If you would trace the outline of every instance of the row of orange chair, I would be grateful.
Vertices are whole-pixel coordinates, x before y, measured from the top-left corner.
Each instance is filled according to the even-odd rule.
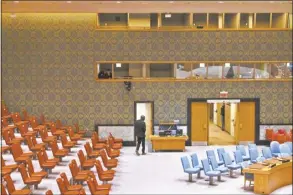
[[[265,130],[265,134],[266,140],[273,141],[278,141],[280,143],[284,143],[288,141],[292,141],[292,128],[289,132],[285,132],[287,131],[283,129],[279,129],[279,130],[275,132],[273,129],[269,128]]]

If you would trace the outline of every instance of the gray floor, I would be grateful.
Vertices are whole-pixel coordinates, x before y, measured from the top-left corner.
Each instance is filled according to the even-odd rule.
[[[222,177],[225,182],[216,182],[216,186],[209,186],[207,181],[204,179],[197,180],[195,175],[193,182],[188,182],[188,175],[183,172],[181,164],[180,157],[196,152],[201,160],[206,157],[205,152],[208,149],[215,149],[219,147],[215,146],[194,146],[192,147],[187,147],[187,152],[167,152],[149,153],[145,156],[136,156],[134,153],[135,147],[124,147],[121,152],[122,152],[121,157],[119,157],[119,164],[116,169],[117,173],[114,179],[111,183],[113,184],[110,194],[253,194],[253,191],[245,191],[243,188],[243,176],[240,175],[240,172],[236,172],[237,178],[231,178],[227,175]],[[44,179],[39,186],[39,190],[33,190],[34,194],[44,194],[48,189],[52,190],[54,194],[60,194],[56,181],[56,179],[61,172],[65,172],[70,179],[71,175],[68,165],[69,161],[76,159],[78,164],[79,162],[76,152],[81,149],[84,150],[83,146],[87,140],[79,141],[78,147],[74,148],[68,157],[65,157],[60,165],[53,169],[53,174],[50,174],[49,178]],[[21,178],[20,173],[14,171],[11,175],[17,189],[25,187]],[[292,194],[292,185],[280,188],[272,194]],[[11,154],[4,154],[3,157],[6,161],[6,164],[14,163],[13,159]],[[218,146],[223,147],[232,155],[232,151],[235,150],[235,146]],[[36,171],[40,170],[39,164],[37,160],[32,160]],[[87,194],[90,194],[88,187],[84,185]],[[26,152],[28,150],[27,146],[21,145]],[[47,151],[48,155],[52,156],[52,151]],[[91,170],[94,171],[97,177],[95,167]]]

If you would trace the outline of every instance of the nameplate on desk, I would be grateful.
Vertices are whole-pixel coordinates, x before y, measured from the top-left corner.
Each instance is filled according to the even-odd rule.
[[[248,167],[250,169],[261,169],[265,168],[265,166],[261,164],[253,164]]]

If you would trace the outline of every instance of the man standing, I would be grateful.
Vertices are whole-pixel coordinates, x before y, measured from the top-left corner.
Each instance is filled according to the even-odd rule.
[[[140,119],[140,120],[135,121],[134,126],[135,135],[137,139],[136,154],[137,155],[139,156],[140,155],[139,152],[140,144],[142,144],[142,155],[143,155],[147,154],[145,152],[145,139],[146,125],[144,121],[145,120],[145,116],[142,115]]]
[[[225,103],[223,102],[221,109],[221,116],[222,128],[223,132],[225,129]]]

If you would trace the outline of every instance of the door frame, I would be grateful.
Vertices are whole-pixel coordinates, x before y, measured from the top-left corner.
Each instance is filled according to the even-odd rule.
[[[189,146],[193,145],[192,144],[191,137],[191,107],[192,103],[197,102],[202,102],[200,103],[206,102],[207,104],[207,100],[224,100],[239,99],[241,103],[242,102],[255,102],[255,140],[254,140],[257,145],[263,144],[262,141],[263,140],[259,140],[259,136],[260,132],[259,133],[260,115],[260,98],[188,98],[187,101],[187,130],[188,140],[186,141],[186,145]]]
[[[137,103],[151,103],[152,107],[152,122],[153,120],[152,127],[152,136],[154,133],[154,101],[134,101],[134,120],[133,125],[136,120],[137,115],[136,114]],[[134,140],[136,144],[136,136],[134,136]]]

